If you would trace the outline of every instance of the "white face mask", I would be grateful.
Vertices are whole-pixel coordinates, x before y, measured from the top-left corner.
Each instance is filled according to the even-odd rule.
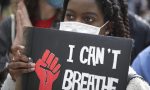
[[[59,30],[63,31],[67,31],[81,33],[89,34],[98,35],[100,31],[109,21],[106,22],[103,26],[99,27],[94,26],[82,23],[78,22],[68,21],[70,22],[62,22],[61,21]]]

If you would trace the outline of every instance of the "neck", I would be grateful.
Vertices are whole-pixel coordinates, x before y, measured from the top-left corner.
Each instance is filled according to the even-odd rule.
[[[42,20],[46,20],[51,18],[55,16],[56,12],[57,12],[55,8],[51,6],[47,3],[47,0],[39,0],[39,6],[40,12],[39,10],[40,14],[40,19]]]

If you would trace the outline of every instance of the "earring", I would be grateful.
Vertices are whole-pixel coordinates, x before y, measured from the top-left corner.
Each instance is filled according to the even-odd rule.
[[[13,61],[15,61],[15,57],[13,55],[12,60]]]
[[[105,34],[107,36],[111,33],[108,31],[106,31]]]

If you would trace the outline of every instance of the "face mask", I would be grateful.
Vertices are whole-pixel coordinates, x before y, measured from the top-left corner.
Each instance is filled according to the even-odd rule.
[[[75,32],[80,33],[91,34],[95,35],[99,35],[100,30],[109,22],[108,20],[105,24],[100,27],[98,27],[86,24],[78,22],[62,22],[61,21],[59,30],[66,31]]]
[[[55,8],[63,8],[63,6],[64,0],[47,0],[48,3]]]

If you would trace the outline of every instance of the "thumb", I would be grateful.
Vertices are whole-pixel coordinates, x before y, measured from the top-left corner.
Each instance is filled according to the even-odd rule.
[[[60,69],[54,76],[54,81],[57,79],[60,73]]]

